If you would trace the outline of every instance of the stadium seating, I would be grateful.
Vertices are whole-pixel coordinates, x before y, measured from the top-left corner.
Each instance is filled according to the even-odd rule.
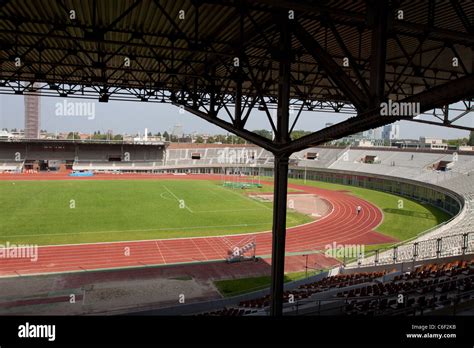
[[[25,161],[1,161],[0,159],[0,173],[19,173],[23,170],[24,162]]]
[[[83,170],[98,172],[114,172],[118,171],[123,172],[147,172],[159,169],[161,169],[164,163],[160,161],[146,162],[148,161],[113,162],[105,161],[75,161],[73,165],[73,170],[78,171],[85,171]]]
[[[164,164],[167,166],[179,166],[202,165],[230,165],[247,164],[245,165],[258,164],[263,165],[268,163],[270,158],[274,158],[272,154],[260,148],[254,146],[230,147],[223,146],[221,147],[209,147],[168,149],[166,152],[166,160]],[[192,154],[200,154],[200,159],[192,160]]]
[[[283,295],[287,315],[296,309],[306,305],[306,314],[320,314],[321,308],[320,298],[325,298],[325,303],[331,304],[332,314],[355,315],[398,315],[403,314],[418,315],[433,311],[474,299],[474,260],[458,260],[453,262],[441,263],[431,263],[417,267],[413,271],[397,274],[385,271],[375,272],[364,272],[331,276],[318,281],[305,284],[292,291],[285,291]],[[264,297],[242,301],[236,306],[199,314],[200,315],[225,316],[265,315],[270,303],[270,295]],[[389,279],[383,279],[389,274],[395,274]],[[289,305],[291,297],[294,301]],[[340,289],[336,293],[333,289]]]
[[[474,261],[457,261],[452,263],[438,264],[430,264],[422,266],[411,272],[394,277],[392,281],[372,284],[358,289],[339,292],[336,297],[348,299],[342,312],[349,315],[394,315],[407,314],[416,315],[435,310],[474,298]]]
[[[301,166],[313,168],[328,168],[340,158],[342,158],[343,154],[345,153],[346,149],[334,148],[325,148],[312,148],[302,151],[296,153],[292,155],[292,157],[298,159],[298,166]],[[313,160],[309,159],[305,159],[307,153],[314,153],[318,154],[318,158]]]
[[[231,316],[231,317],[248,315],[258,312],[255,310],[250,310],[235,308],[224,308],[224,309],[211,312],[208,312],[199,314],[199,316]]]
[[[295,301],[298,301],[310,298],[312,295],[323,292],[330,289],[346,287],[373,281],[375,279],[383,276],[386,272],[371,272],[367,273],[364,272],[355,274],[338,275],[324,278],[321,280],[302,285],[296,289],[291,291],[285,291],[283,295],[284,301],[286,303],[290,302],[290,298]],[[223,310],[212,312],[201,313],[201,315],[220,315],[224,316],[229,315],[233,316],[239,312],[238,316],[257,313],[260,310],[267,308],[270,304],[270,296],[268,295],[263,297],[249,300],[241,301],[236,308],[227,308]],[[250,308],[251,312],[247,312]]]

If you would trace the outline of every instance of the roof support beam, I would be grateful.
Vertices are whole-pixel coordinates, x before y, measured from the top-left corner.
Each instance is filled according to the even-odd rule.
[[[362,13],[352,12],[348,10],[336,9],[318,3],[314,1],[303,3],[285,0],[253,0],[252,3],[259,3],[273,6],[274,7],[297,11],[301,13],[317,15],[326,14],[330,15],[336,23],[354,27],[364,26],[366,23],[366,15]],[[428,38],[435,41],[458,43],[468,46],[474,44],[474,37],[465,32],[454,31],[423,24],[413,23],[403,20],[394,20],[390,32],[398,33],[402,33],[407,36],[414,37],[421,37],[429,33]],[[213,1],[207,0],[208,3]]]
[[[284,146],[279,149],[280,153],[300,151],[305,148],[317,145],[362,131],[375,128],[392,123],[399,120],[406,119],[412,119],[405,116],[380,116],[380,109],[369,111],[362,115],[358,115],[339,123],[293,141],[291,144]],[[420,113],[424,112],[429,110],[456,102],[464,99],[471,98],[474,94],[474,75],[472,74],[447,83],[437,86],[425,91],[403,99],[399,102],[412,103],[419,103]]]
[[[353,104],[358,111],[363,111],[368,107],[369,103],[368,98],[337,63],[332,58],[330,54],[326,51],[321,46],[299,23],[294,23],[293,28],[295,35],[304,47],[322,67],[337,86],[343,93]]]
[[[328,15],[328,24],[334,36],[340,47],[343,51],[345,56],[349,59],[350,65],[360,84],[366,94],[369,94],[369,87],[368,87],[365,79],[362,75],[363,70],[351,53],[347,46],[344,42],[337,29],[330,17]]]
[[[189,106],[180,104],[175,102],[174,105],[181,107],[192,114],[201,118],[209,122],[249,141],[271,152],[276,152],[277,148],[271,141],[250,131],[244,129],[240,129],[236,128],[233,124],[223,120],[214,115],[209,114]]]
[[[463,25],[468,33],[473,33],[473,24],[471,24],[470,20],[464,11],[458,0],[450,0],[450,2],[456,13],[460,19]]]
[[[440,123],[432,121],[419,119],[411,119],[408,121],[419,123],[432,125],[446,127],[450,128],[463,130],[470,131],[474,131],[474,127],[469,127],[460,125],[456,125],[452,124],[452,121],[451,121],[447,123]]]
[[[373,108],[377,107],[384,99],[385,75],[386,62],[387,32],[388,6],[387,0],[378,0],[371,3],[371,9],[369,13],[372,24],[372,40],[371,44],[370,73],[370,107]]]

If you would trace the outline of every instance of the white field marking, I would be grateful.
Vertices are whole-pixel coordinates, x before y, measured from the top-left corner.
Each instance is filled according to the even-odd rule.
[[[167,193],[166,192],[162,192],[160,195],[161,198],[167,200],[173,200],[171,198],[167,198],[167,197],[163,195]]]
[[[187,252],[185,251],[178,251],[165,244],[167,243],[163,243],[163,245],[162,245],[167,251],[172,253],[175,257],[182,257],[189,258],[195,261],[191,261],[193,262],[197,261],[198,262],[203,262],[203,260],[195,257],[191,257],[185,253]],[[169,263],[167,264],[173,264],[173,262]],[[191,242],[195,243],[194,241]]]
[[[249,235],[251,236],[244,236],[236,243],[234,243],[233,247],[240,245],[243,245],[255,240],[256,239],[255,236]]]
[[[231,212],[236,212],[253,211],[256,209],[237,209],[239,210],[234,209],[212,210],[200,210],[196,211],[191,209],[185,204],[186,209],[187,209],[192,213],[210,213]],[[264,208],[268,210],[273,210],[263,204],[261,204],[253,199],[251,199],[243,195],[230,191],[225,190],[226,192],[230,192],[234,194],[236,194],[240,197],[244,199],[247,199],[262,206]],[[180,200],[175,194],[164,185],[161,185],[179,202]],[[213,190],[207,190],[205,191],[210,192],[213,194],[218,195],[217,193],[213,192],[211,191]],[[295,222],[295,220],[290,218],[290,222]],[[222,188],[219,187],[214,189],[214,190],[218,190]],[[233,200],[227,199],[223,199],[227,201],[231,201]],[[163,194],[159,195],[163,198],[168,199],[162,196],[162,195]]]
[[[262,206],[263,207],[268,210],[272,211],[272,208],[267,207],[267,206],[262,203],[255,200],[244,195],[242,195],[231,190],[228,190],[224,188],[219,188],[221,189],[225,191],[225,192],[229,192],[234,194],[241,198],[246,200],[250,200],[250,201]]]
[[[155,241],[155,244],[162,259],[164,263],[165,265],[166,263],[166,261],[164,257],[158,244],[158,241]]]
[[[212,210],[193,210],[193,213],[213,213],[230,212],[234,212],[253,211],[258,210],[260,209],[250,208],[248,209],[232,209]],[[164,192],[160,194],[160,197],[166,200],[171,200],[171,199],[164,196],[163,195],[167,193],[165,192]],[[209,191],[209,193],[211,193],[215,195],[219,195],[217,193]],[[225,200],[228,201],[232,201],[230,200]]]
[[[92,242],[69,244],[63,244],[43,245],[39,246],[40,248],[49,247],[47,248],[54,247],[74,246],[89,245],[113,244],[122,243],[137,243],[150,242],[171,240],[184,240],[196,238],[226,238],[238,236],[247,236],[254,235],[267,234],[272,232],[272,230],[265,230],[267,231],[253,232],[242,233],[232,234],[203,236],[185,237],[181,237],[156,239],[129,240],[114,241],[100,242]],[[333,214],[335,210],[334,206],[330,201],[326,199],[327,202],[329,202],[331,206],[331,211],[326,215],[320,219],[316,221],[312,221],[299,225],[287,228],[287,233],[295,229],[311,224],[319,222],[325,219]],[[48,273],[46,274],[62,273],[66,273],[64,272],[56,272],[52,273]],[[32,234],[31,236],[38,236],[38,234]],[[95,233],[107,233],[105,232],[92,232]],[[26,235],[16,235],[17,237]],[[251,226],[249,223],[247,226]],[[222,225],[217,227],[223,227]],[[128,230],[123,232],[129,232]],[[70,232],[65,234],[71,234]],[[0,276],[1,279],[4,276]],[[254,225],[259,225],[257,224],[251,224]]]
[[[205,239],[205,241],[218,255],[222,254],[226,254],[224,253],[229,249],[223,248],[220,244],[219,246],[222,250],[220,251],[215,248],[208,239]]]
[[[194,213],[212,213],[231,212],[239,212],[250,211],[263,210],[263,208],[255,208],[251,209],[232,209],[214,210],[201,210],[203,211],[197,210],[199,211],[193,210]]]
[[[179,204],[181,201],[181,199],[180,199],[170,190],[164,185],[161,186],[170,193],[178,202]],[[192,209],[191,210],[185,202],[185,207],[189,212],[194,213]]]
[[[222,188],[220,187],[216,187],[218,188],[213,188],[209,190],[209,192],[213,191],[217,191],[220,193],[212,192],[215,195],[219,196],[220,200],[222,200],[228,202],[235,202],[235,199],[229,195],[229,197],[225,196],[227,195],[222,195]]]
[[[68,235],[93,234],[110,233],[142,232],[162,231],[175,230],[182,230],[184,231],[190,229],[220,228],[235,227],[242,227],[255,226],[268,224],[270,223],[257,223],[253,224],[245,224],[223,225],[195,226],[185,227],[174,227],[164,228],[144,229],[122,230],[100,231],[87,231],[79,232],[59,233],[37,234],[28,234],[12,235],[4,236],[10,238],[24,237],[37,236],[45,236]],[[78,243],[81,244],[89,244],[87,243]],[[194,238],[193,236],[188,238]],[[212,236],[206,236],[209,237],[214,237]],[[175,239],[180,239],[179,237]]]
[[[92,231],[74,232],[64,233],[40,234],[32,234],[10,235],[7,238],[14,238],[36,236],[50,236],[90,234],[113,233],[140,232],[165,231],[174,230],[181,230],[185,231],[189,229],[224,228],[231,227],[244,227],[264,225],[268,223],[258,223],[254,224],[221,225],[199,226],[193,226],[184,228],[182,227],[176,227],[153,229],[137,229],[131,230],[109,231]],[[272,232],[272,230],[265,231],[220,235],[199,236],[189,237],[181,237],[169,238],[153,239],[131,240],[112,241],[100,242],[72,243],[74,244],[62,244],[40,245],[40,247],[55,247],[66,246],[89,245],[131,242],[145,242],[161,240],[181,240],[197,238],[216,238],[253,235],[268,233]],[[334,207],[331,203],[331,211],[326,215],[320,219],[295,226],[287,228],[287,231],[321,221],[334,213]]]
[[[71,235],[90,234],[113,233],[140,232],[162,231],[175,230],[181,230],[185,231],[189,229],[214,228],[239,227],[260,226],[268,223],[256,223],[254,224],[247,224],[225,225],[194,226],[186,227],[175,227],[163,228],[143,229],[121,230],[95,231],[69,232],[68,233],[26,234],[8,235],[9,238],[29,237],[34,236],[52,236]],[[212,213],[229,212],[254,211],[257,209],[242,209],[238,210],[226,210],[192,211],[192,213]],[[287,222],[295,222],[296,220],[291,217],[287,217]],[[78,243],[81,244],[95,244],[93,243]],[[194,237],[182,237],[185,238],[196,238]],[[235,234],[231,234],[228,236],[232,236]],[[298,226],[302,226],[306,224],[304,224]],[[215,237],[213,236],[207,236],[210,237]],[[292,228],[297,226],[293,226]]]
[[[267,231],[253,232],[242,233],[219,235],[196,236],[192,237],[180,237],[168,238],[156,239],[128,240],[113,241],[101,242],[88,242],[84,243],[64,244],[43,245],[39,246],[40,248],[49,247],[79,246],[84,245],[97,245],[106,244],[129,243],[138,243],[147,242],[175,240],[184,240],[198,238],[227,238],[237,236],[255,235],[271,233],[273,230],[265,230]],[[330,214],[326,215],[321,219],[316,221],[312,221],[299,225],[287,228],[287,232],[294,229],[318,222],[323,219],[330,215],[334,212],[334,206]],[[265,223],[259,224],[244,224],[247,226],[261,225]],[[94,233],[105,233],[103,232],[91,232]],[[38,236],[38,234],[33,234],[32,236]],[[151,230],[156,231],[156,228]],[[18,236],[25,236],[23,235],[15,235]],[[223,227],[222,225],[217,227]],[[128,230],[123,232],[129,232]],[[68,235],[72,233],[66,233]]]
[[[201,250],[194,240],[191,240],[191,241],[194,246],[205,260],[209,260],[208,259],[206,256]]]

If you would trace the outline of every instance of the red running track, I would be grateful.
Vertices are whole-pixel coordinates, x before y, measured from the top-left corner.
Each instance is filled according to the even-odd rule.
[[[0,259],[0,276],[12,276],[133,267],[137,267],[217,260],[222,260],[227,257],[230,246],[255,239],[257,244],[257,255],[267,256],[271,254],[271,232],[263,232],[253,234],[139,241],[97,243],[38,247],[38,261],[32,262],[28,259]],[[333,207],[332,212],[322,219],[303,225],[287,229],[286,252],[300,252],[322,250],[329,244],[375,244],[391,242],[392,238],[377,233],[373,230],[382,222],[383,216],[380,210],[369,202],[341,191],[334,191],[313,187],[290,184],[289,187],[316,194],[330,202]],[[186,175],[188,176],[129,174],[118,175],[108,174],[100,174],[93,177],[71,178],[64,174],[18,174],[12,175],[0,174],[0,180],[88,180],[133,179],[220,180],[220,175]],[[362,206],[362,211],[358,216],[354,210],[357,205]]]

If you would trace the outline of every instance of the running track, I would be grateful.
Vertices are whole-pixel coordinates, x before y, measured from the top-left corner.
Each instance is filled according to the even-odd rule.
[[[0,277],[13,276],[132,267],[137,267],[217,260],[222,260],[228,256],[229,244],[238,244],[255,239],[257,244],[257,255],[271,255],[271,232],[242,235],[139,241],[83,244],[39,247],[38,259],[35,263],[27,259],[0,259]],[[290,184],[289,187],[316,194],[330,202],[333,207],[332,212],[322,219],[303,225],[287,229],[286,252],[300,252],[322,250],[328,244],[376,244],[394,241],[390,238],[373,231],[383,220],[382,212],[375,206],[366,201],[344,192],[332,191],[313,187]],[[221,175],[189,175],[185,176],[167,175],[123,175],[101,174],[87,178],[71,178],[64,174],[20,174],[14,175],[0,174],[0,180],[55,180],[62,179],[81,180],[140,179],[207,180],[221,180]],[[354,208],[358,205],[362,206],[362,213],[357,215]],[[125,251],[129,251],[127,257]]]

